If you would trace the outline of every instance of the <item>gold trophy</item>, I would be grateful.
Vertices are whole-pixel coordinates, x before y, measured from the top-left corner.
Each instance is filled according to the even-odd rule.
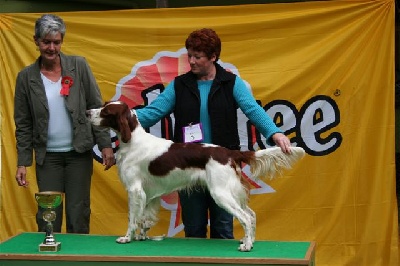
[[[35,198],[39,206],[46,209],[43,213],[43,220],[47,222],[46,229],[46,235],[44,241],[39,246],[39,252],[58,252],[61,248],[61,242],[56,242],[55,238],[53,234],[53,226],[52,222],[56,219],[56,214],[54,210],[57,207],[62,203],[62,193],[53,191],[45,191],[41,192],[35,193]]]

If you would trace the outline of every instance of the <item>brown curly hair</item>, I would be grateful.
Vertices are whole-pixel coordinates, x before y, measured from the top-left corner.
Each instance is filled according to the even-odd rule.
[[[215,31],[211,29],[207,28],[202,28],[204,29],[196,30],[189,34],[188,38],[186,39],[185,44],[186,49],[192,48],[195,51],[204,52],[209,59],[215,54],[216,58],[215,62],[217,62],[220,56],[221,50],[221,41],[219,37]]]

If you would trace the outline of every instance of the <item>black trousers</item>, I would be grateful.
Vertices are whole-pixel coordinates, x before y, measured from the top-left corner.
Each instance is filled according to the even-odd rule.
[[[233,230],[233,216],[223,209],[218,206],[212,198],[208,190],[200,187],[196,187],[189,191],[179,191],[179,196],[182,214],[182,219],[184,226],[185,236],[190,237],[207,238],[207,233],[208,217],[210,220],[210,238],[234,239]]]
[[[91,177],[93,173],[93,161],[92,152],[79,153],[74,151],[68,152],[47,152],[43,165],[36,165],[36,175],[38,187],[40,192],[47,191],[58,191],[64,193],[64,202],[56,210],[56,219],[53,223],[54,228],[54,232],[61,232],[63,216],[63,210],[65,205],[66,223],[66,229],[67,233],[80,233],[85,234],[89,233],[90,215],[91,211],[90,206],[90,197]],[[39,232],[45,232],[47,223],[43,219],[43,209],[39,206],[36,218]]]

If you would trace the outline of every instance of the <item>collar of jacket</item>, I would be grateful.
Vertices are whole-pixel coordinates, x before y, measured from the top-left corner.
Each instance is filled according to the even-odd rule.
[[[74,81],[75,79],[75,64],[70,60],[68,60],[68,57],[63,53],[61,52],[59,53],[61,66],[62,71],[61,75],[62,77],[66,76],[70,76]],[[32,69],[33,73],[37,74],[35,75],[33,75],[35,79],[41,79],[40,73],[41,59],[42,61],[41,56],[39,56],[36,61]]]
[[[40,69],[41,63],[41,56],[39,56],[35,62],[30,70],[30,86],[32,90],[38,97],[44,106],[48,109],[48,105],[43,83],[42,81]],[[59,53],[62,71],[61,76],[70,76],[75,82],[75,65],[70,59],[69,61],[67,56],[61,52]]]

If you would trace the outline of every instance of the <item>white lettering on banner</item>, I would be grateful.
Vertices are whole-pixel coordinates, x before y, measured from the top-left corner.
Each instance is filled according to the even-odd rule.
[[[301,143],[298,144],[305,149],[308,154],[316,156],[321,156],[329,154],[338,149],[342,141],[342,135],[338,132],[328,132],[340,123],[340,111],[335,101],[331,97],[319,95],[321,96],[316,96],[310,99],[304,104],[299,113],[299,124],[297,133],[301,136]],[[324,138],[323,135],[327,135]]]
[[[309,155],[320,156],[326,155],[335,151],[341,145],[342,139],[342,135],[338,132],[328,132],[340,123],[340,111],[335,101],[330,97],[323,95],[319,95],[313,97],[306,102],[298,112],[294,104],[288,101],[280,100],[276,100],[269,103],[264,107],[267,113],[284,133],[289,136],[294,133],[296,135],[291,138],[291,143],[295,146],[302,146]],[[324,133],[327,136],[323,137]]]

